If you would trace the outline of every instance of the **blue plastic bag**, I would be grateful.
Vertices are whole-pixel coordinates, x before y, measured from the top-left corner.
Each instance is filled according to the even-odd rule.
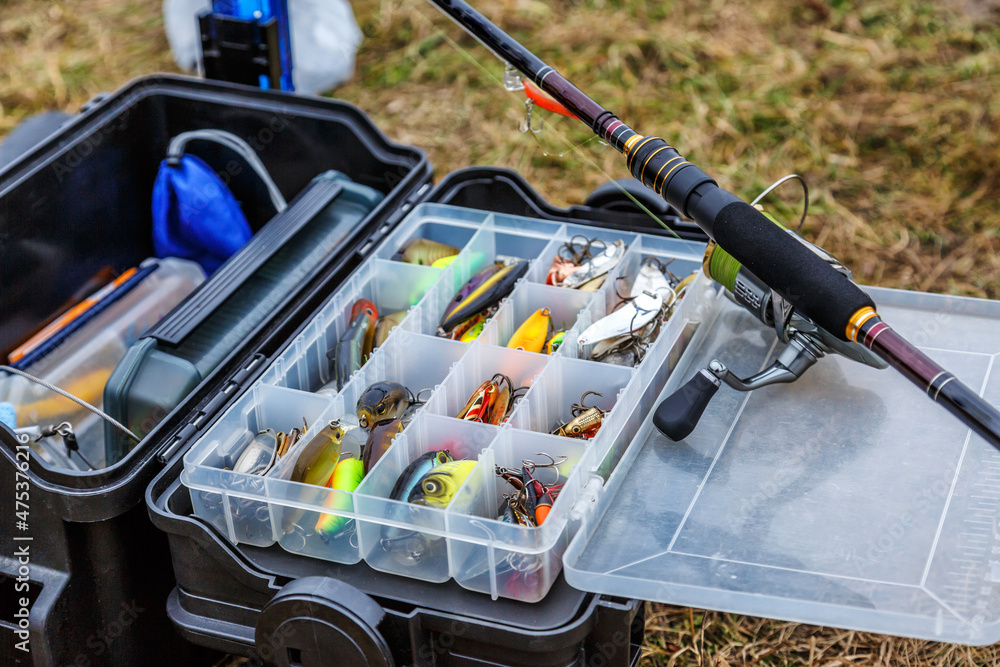
[[[162,162],[154,184],[152,201],[154,250],[157,257],[178,257],[195,261],[210,275],[223,263],[250,240],[252,232],[239,204],[215,172],[203,160],[193,155],[185,154],[178,157],[167,158]]]

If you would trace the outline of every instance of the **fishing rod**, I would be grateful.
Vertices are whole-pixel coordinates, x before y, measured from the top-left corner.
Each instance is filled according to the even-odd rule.
[[[740,286],[744,306],[775,329],[788,346],[771,368],[747,380],[736,377],[717,360],[663,402],[654,413],[654,424],[667,436],[678,441],[689,434],[722,381],[743,392],[764,385],[795,380],[823,354],[835,352],[874,366],[892,366],[993,446],[1000,449],[1000,412],[901,336],[879,317],[873,299],[852,281],[849,272],[824,251],[777,224],[748,203],[724,189],[660,137],[642,136],[462,0],[430,0],[436,7],[592,129],[595,134],[623,154],[631,174],[696,223],[712,240],[704,265],[716,279],[734,290]]]

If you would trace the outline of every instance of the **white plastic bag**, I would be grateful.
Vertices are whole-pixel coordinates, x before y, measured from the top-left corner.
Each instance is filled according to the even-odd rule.
[[[348,0],[289,0],[289,17],[292,46],[293,82],[297,93],[318,94],[347,82],[353,76],[355,53],[363,38]],[[163,7],[165,28],[173,56],[179,67],[186,71],[195,71],[200,60],[200,40],[197,15],[211,8],[211,0],[164,0]]]

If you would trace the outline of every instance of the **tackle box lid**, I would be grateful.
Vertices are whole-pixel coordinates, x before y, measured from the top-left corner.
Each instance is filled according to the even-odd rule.
[[[151,188],[171,137],[193,129],[222,128],[249,140],[289,202],[286,219],[322,189],[313,179],[333,169],[384,195],[331,254],[309,268],[298,289],[289,292],[185,398],[163,418],[125,459],[96,471],[81,472],[31,463],[31,478],[38,487],[52,493],[64,519],[84,521],[102,520],[142,501],[142,491],[162,465],[179,429],[214,410],[222,393],[231,394],[270,340],[282,340],[297,323],[296,314],[314,308],[309,301],[353,270],[362,247],[384,231],[431,188],[432,168],[421,149],[391,142],[361,110],[345,102],[175,75],[152,75],[136,79],[115,92],[95,98],[83,111],[8,165],[0,165],[0,247],[4,252],[3,275],[18,277],[8,283],[18,288],[0,292],[0,302],[9,316],[0,332],[0,347],[10,348],[101,266],[129,267],[154,253],[149,227]],[[249,273],[238,269],[251,260],[259,263],[282,248],[273,243],[252,256],[239,253],[205,284],[223,288],[212,295],[196,292],[179,305],[169,320],[179,328],[158,332],[168,342],[174,342],[243,283]],[[212,164],[224,164],[231,189],[242,193],[243,210],[256,233],[275,218],[269,202],[251,205],[253,189],[262,187],[250,169],[225,163],[226,153],[212,153]],[[17,443],[9,429],[0,428],[0,456],[14,463]],[[342,187],[331,182],[322,194],[328,203]],[[102,224],[79,224],[98,219]]]
[[[1000,454],[895,371],[874,369],[839,357],[826,357],[796,382],[739,394],[723,385],[691,436],[678,443],[665,439],[647,418],[596,503],[593,520],[577,534],[564,556],[565,575],[572,586],[594,592],[708,609],[933,640],[981,645],[1000,641]],[[992,373],[1000,344],[1000,302],[875,288],[868,290],[892,326],[994,404],[1000,401],[1000,378]],[[656,403],[717,357],[742,377],[761,370],[776,357],[776,336],[735,304],[720,295]]]

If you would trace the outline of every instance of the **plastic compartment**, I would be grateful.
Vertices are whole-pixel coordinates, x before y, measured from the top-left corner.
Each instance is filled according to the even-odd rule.
[[[583,442],[506,428],[489,450],[467,485],[465,493],[449,507],[449,527],[453,534],[467,536],[468,540],[452,539],[450,556],[455,579],[462,587],[499,597],[513,598],[533,602],[544,597],[561,569],[561,557],[568,543],[568,506],[578,497],[584,474],[589,450]],[[497,519],[504,495],[511,495],[517,492],[495,472],[496,466],[519,469],[525,459],[545,463],[542,451],[560,462],[557,468],[538,468],[536,477],[544,484],[555,483],[557,470],[565,493],[557,496],[547,519],[541,526],[530,527],[511,524]]]
[[[525,398],[525,402],[511,418],[512,427],[548,433],[572,419],[571,409],[574,404],[580,404],[583,393],[591,391],[598,392],[601,396],[591,394],[583,400],[586,407],[598,407],[606,411],[612,411],[619,399],[619,395],[630,382],[634,374],[632,369],[576,359],[554,358]],[[601,436],[607,425],[603,423],[595,438]]]
[[[276,539],[272,526],[271,515],[266,499],[265,476],[237,473],[232,470],[242,452],[258,432],[267,428],[285,432],[301,425],[304,419],[314,431],[317,419],[328,409],[343,410],[341,397],[329,397],[263,385],[258,385],[237,402],[207,431],[205,435],[185,456],[181,481],[189,488],[196,515],[208,521],[232,542],[263,546],[271,545]],[[287,452],[286,459],[293,453]]]
[[[421,204],[413,209],[407,219],[412,224],[403,224],[380,244],[373,256],[382,259],[391,259],[409,240],[423,238],[457,247],[460,251],[465,248],[482,224],[490,218],[490,214],[482,211],[429,204]]]
[[[459,342],[400,330],[390,337],[384,345],[376,350],[370,362],[359,371],[342,391],[345,408],[353,412],[358,400],[366,388],[377,382],[386,381],[396,382],[410,389],[414,398],[425,401],[430,400],[433,390],[444,381],[450,370],[468,350],[468,346]]]
[[[600,252],[607,246],[618,240],[622,241],[626,247],[626,252],[633,250],[640,241],[640,235],[611,230],[603,230],[598,228],[567,224],[552,239],[539,259],[538,265],[531,275],[531,279],[536,282],[545,283],[548,272],[554,258],[565,244],[571,241],[582,242],[586,239],[595,241],[594,254]],[[614,283],[624,259],[609,272],[605,281],[599,289],[603,290]],[[560,289],[571,289],[579,291],[575,288],[560,287]]]
[[[521,283],[504,305],[484,328],[480,338],[483,343],[506,347],[515,331],[529,317],[541,308],[549,308],[553,332],[563,328],[568,332],[575,326],[581,314],[589,305],[593,297],[593,293],[567,290],[556,287],[534,283]]]
[[[352,307],[358,299],[367,299],[376,305],[380,316],[408,310],[415,306],[440,278],[440,269],[376,259],[363,265],[334,296],[300,338],[282,354],[276,362],[269,383],[305,391],[315,391],[334,379],[334,364],[331,359],[339,338],[348,327]],[[413,321],[408,315],[400,325],[412,326]]]
[[[422,312],[421,331],[432,334],[437,332],[442,316],[461,290],[474,275],[494,262],[500,260],[506,261],[527,260],[529,264],[528,276],[539,261],[538,257],[544,250],[548,244],[547,240],[538,236],[497,231],[490,225],[486,225],[478,231],[455,261],[451,265],[440,285],[435,299],[429,300]],[[522,277],[518,285],[525,281]]]
[[[349,564],[360,560],[356,531],[352,518],[354,508],[353,493],[316,485],[289,481],[297,459],[309,442],[331,422],[354,412],[347,407],[339,395],[315,421],[296,445],[267,473],[265,485],[275,538],[282,547],[293,553],[300,553],[327,560]],[[364,435],[344,438],[341,457],[360,458]],[[324,516],[342,522],[342,526],[325,535],[317,530],[318,523]],[[311,509],[317,507],[328,508],[336,511],[324,512]]]
[[[666,269],[681,279],[701,269],[701,260],[657,253],[648,252],[644,242],[641,247],[627,252],[621,263],[616,267],[614,284],[610,289],[604,290],[605,298],[605,312],[612,312],[622,301],[621,296],[628,296],[631,292],[634,282],[643,262],[649,259],[654,259],[664,264]]]
[[[290,551],[346,564],[362,559],[378,570],[439,583],[455,577],[463,587],[497,596],[530,601],[541,600],[559,573],[566,542],[588,518],[589,499],[601,494],[601,475],[608,475],[636,432],[642,414],[665,382],[715,293],[702,276],[692,287],[639,366],[633,369],[575,359],[575,335],[606,310],[614,292],[612,279],[595,294],[541,284],[556,249],[580,230],[609,242],[620,238],[631,246],[619,269],[637,267],[643,253],[678,258],[696,267],[701,253],[696,244],[647,241],[638,235],[432,205],[419,205],[334,294],[263,374],[257,385],[276,385],[271,389],[301,395],[284,388],[316,389],[331,373],[325,352],[344,328],[345,312],[359,295],[378,299],[408,297],[411,307],[402,323],[326,407],[323,420],[351,411],[363,389],[376,381],[397,381],[428,400],[352,495],[306,486],[282,479],[283,467],[271,471],[262,490],[254,485],[252,499],[268,505],[277,525],[284,510],[296,512],[308,529],[288,536],[275,524],[272,536]],[[501,255],[531,261],[530,268],[472,345],[434,337],[442,311],[473,274]],[[542,527],[515,527],[495,519],[504,483],[495,476],[495,464],[513,465],[540,452],[569,457],[564,467],[569,479]],[[409,463],[425,452],[446,447],[478,463],[447,508],[424,507],[387,499],[393,485]],[[507,424],[494,427],[455,419],[476,388],[499,372],[509,376],[514,387],[528,387],[527,393],[516,401]],[[564,319],[571,332],[562,350],[549,356],[502,347],[522,320],[540,307],[550,307],[558,324]],[[443,270],[386,260],[412,236],[464,243],[458,257]],[[551,429],[571,417],[571,407],[588,390],[602,392],[602,397],[588,396],[586,403],[609,410],[596,437],[587,441],[549,435]],[[324,540],[308,531],[325,512],[355,522],[340,537]],[[405,274],[427,278],[413,293],[403,293],[399,278]],[[247,429],[230,419],[237,431]]]
[[[546,366],[547,360],[542,356],[527,352],[482,345],[475,345],[449,375],[442,388],[431,397],[427,404],[427,409],[432,413],[456,418],[475,390],[483,383],[491,379],[497,374],[503,374],[509,378],[514,389],[532,386],[536,378]],[[511,407],[513,411],[523,398],[518,398]]]
[[[444,508],[423,506],[389,499],[392,488],[404,470],[413,460],[430,451],[447,449],[455,460],[477,460],[481,452],[487,449],[499,431],[497,427],[441,417],[425,413],[417,417],[395,441],[389,450],[363,480],[356,493],[355,504],[359,517],[358,522],[359,541],[364,558],[374,569],[442,583],[450,578],[446,516]],[[463,483],[451,502],[466,503],[465,498],[478,492],[476,481],[483,477],[474,473],[468,477],[473,486]]]

